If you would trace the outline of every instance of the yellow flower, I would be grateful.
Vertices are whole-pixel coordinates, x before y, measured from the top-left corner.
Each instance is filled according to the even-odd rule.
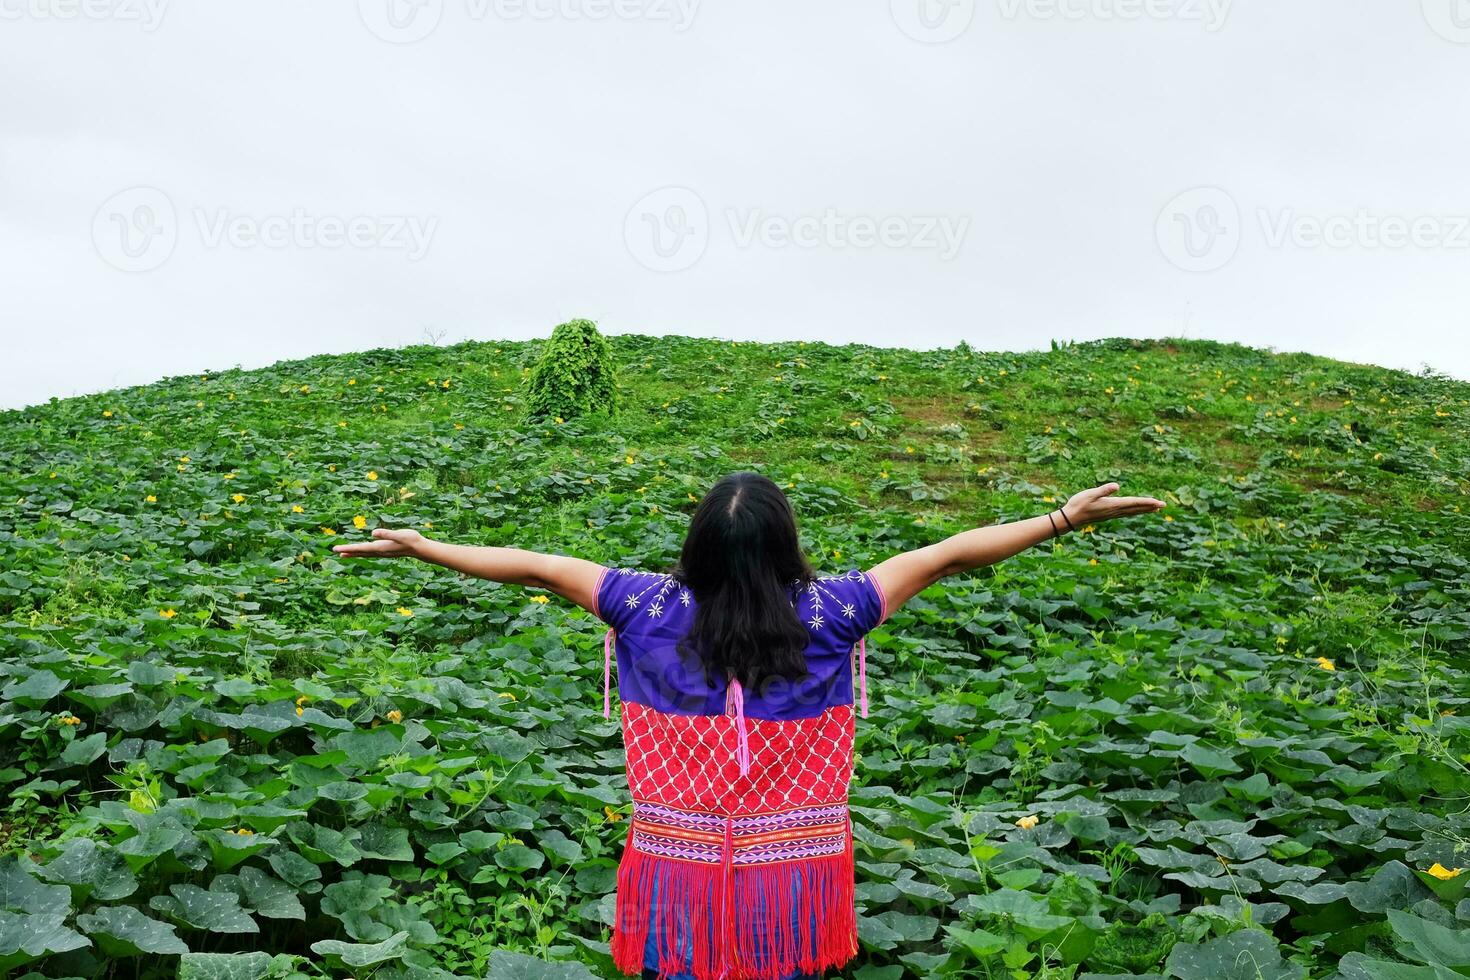
[[[624,458],[627,465],[633,465],[635,461],[633,455],[628,455]]]
[[[366,524],[366,518],[362,515],[355,515],[352,520],[354,527],[360,530],[365,528]]]
[[[150,494],[145,497],[145,502],[150,503],[156,503],[157,499],[155,495]]]
[[[620,822],[624,817],[610,806],[604,806],[604,811],[606,822],[613,823]]]
[[[191,458],[189,456],[185,455],[178,458],[178,461],[185,464],[191,462]]]
[[[236,474],[237,473],[231,472],[223,475],[223,480],[231,480],[235,478]]]
[[[350,387],[357,383],[355,378],[350,378],[347,383]]]
[[[450,387],[451,383],[450,379],[444,379],[441,383],[440,387],[444,389],[448,389]]]
[[[367,479],[371,481],[376,481],[378,478],[378,474],[374,471],[369,471],[366,475]]]
[[[1052,495],[1044,495],[1042,499],[1046,502],[1050,503],[1055,501],[1055,497]]]
[[[244,502],[246,498],[245,495],[238,493],[231,495],[231,500],[237,504]]]
[[[556,416],[554,422],[559,425],[564,423],[564,419],[560,416]]]
[[[1104,393],[1111,395],[1115,393],[1115,388],[1111,386],[1104,388]]]
[[[1164,522],[1173,522],[1174,518],[1170,515],[1164,515]]]
[[[344,420],[337,422],[337,426],[345,428],[347,426],[347,422]]]
[[[235,833],[240,836],[254,836],[254,831],[247,828],[240,828],[235,831]]]
[[[397,723],[401,721],[403,716],[401,710],[394,709],[387,712],[387,717],[390,722]]]
[[[1436,862],[1425,872],[1436,878],[1442,880],[1450,880],[1460,875],[1466,869],[1460,868],[1448,869]]]
[[[518,699],[512,692],[499,692],[498,697],[511,701],[517,701]]]
[[[1088,564],[1094,566],[1098,564],[1097,558],[1090,558]]]
[[[295,712],[298,717],[303,716],[305,710],[300,706],[295,707]]]
[[[110,410],[104,410],[102,414],[104,418],[109,418],[113,417],[113,412]]]
[[[912,446],[905,446],[905,452],[911,454],[915,451]]]
[[[325,536],[326,535],[331,536],[337,533],[334,529],[327,527],[321,527],[321,530]]]
[[[175,610],[171,608],[166,609],[159,609],[158,614],[161,618],[170,619],[174,618],[177,614]]]
[[[298,514],[304,513],[304,509],[299,505],[293,505],[290,512]]]
[[[1334,661],[1324,656],[1316,658],[1316,662],[1320,669],[1331,672],[1336,670]]]
[[[466,427],[461,423],[454,423],[454,428],[457,430],[462,430]]]
[[[406,617],[411,617],[413,613],[412,609],[402,606],[398,606],[395,611],[401,616]]]
[[[302,695],[297,698],[295,703],[299,706],[310,701],[310,696]]]
[[[1030,829],[1035,827],[1039,823],[1039,818],[1033,815],[1026,815],[1014,822],[1016,826],[1022,829]]]
[[[549,602],[549,598],[544,595],[536,595],[531,597],[531,601],[544,604]]]

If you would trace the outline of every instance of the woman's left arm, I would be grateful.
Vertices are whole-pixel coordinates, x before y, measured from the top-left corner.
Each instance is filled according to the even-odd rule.
[[[373,541],[335,546],[332,551],[350,557],[410,557],[479,578],[549,590],[594,613],[598,578],[604,567],[597,563],[569,556],[553,555],[506,547],[457,545],[429,539],[415,530],[378,528],[373,531]]]

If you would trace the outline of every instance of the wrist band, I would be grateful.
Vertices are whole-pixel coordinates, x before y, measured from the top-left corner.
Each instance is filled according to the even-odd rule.
[[[1047,516],[1052,527],[1054,539],[1059,537],[1059,532],[1053,516],[1050,511]]]
[[[1077,530],[1070,520],[1070,519],[1063,508],[1058,509],[1071,532]]]

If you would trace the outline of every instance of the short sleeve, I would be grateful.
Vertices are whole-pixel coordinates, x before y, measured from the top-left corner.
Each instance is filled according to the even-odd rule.
[[[605,567],[599,575],[596,591],[596,612],[600,619],[621,633],[649,606],[663,601],[669,579],[666,574],[623,568]]]
[[[886,597],[876,579],[859,569],[851,568],[845,574],[819,577],[814,583],[815,592],[811,605],[815,619],[808,624],[819,628],[823,621],[842,635],[845,641],[855,643],[884,620],[887,614]]]

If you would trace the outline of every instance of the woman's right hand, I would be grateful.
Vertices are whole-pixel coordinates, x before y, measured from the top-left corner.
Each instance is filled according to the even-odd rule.
[[[372,541],[334,546],[333,551],[349,557],[418,557],[422,545],[426,540],[418,531],[410,529],[397,529],[377,528],[372,531]]]
[[[1119,483],[1110,483],[1074,494],[1061,510],[1079,531],[1084,524],[1100,522],[1117,518],[1156,512],[1166,507],[1164,502],[1153,497],[1119,497],[1113,496],[1120,488]]]

